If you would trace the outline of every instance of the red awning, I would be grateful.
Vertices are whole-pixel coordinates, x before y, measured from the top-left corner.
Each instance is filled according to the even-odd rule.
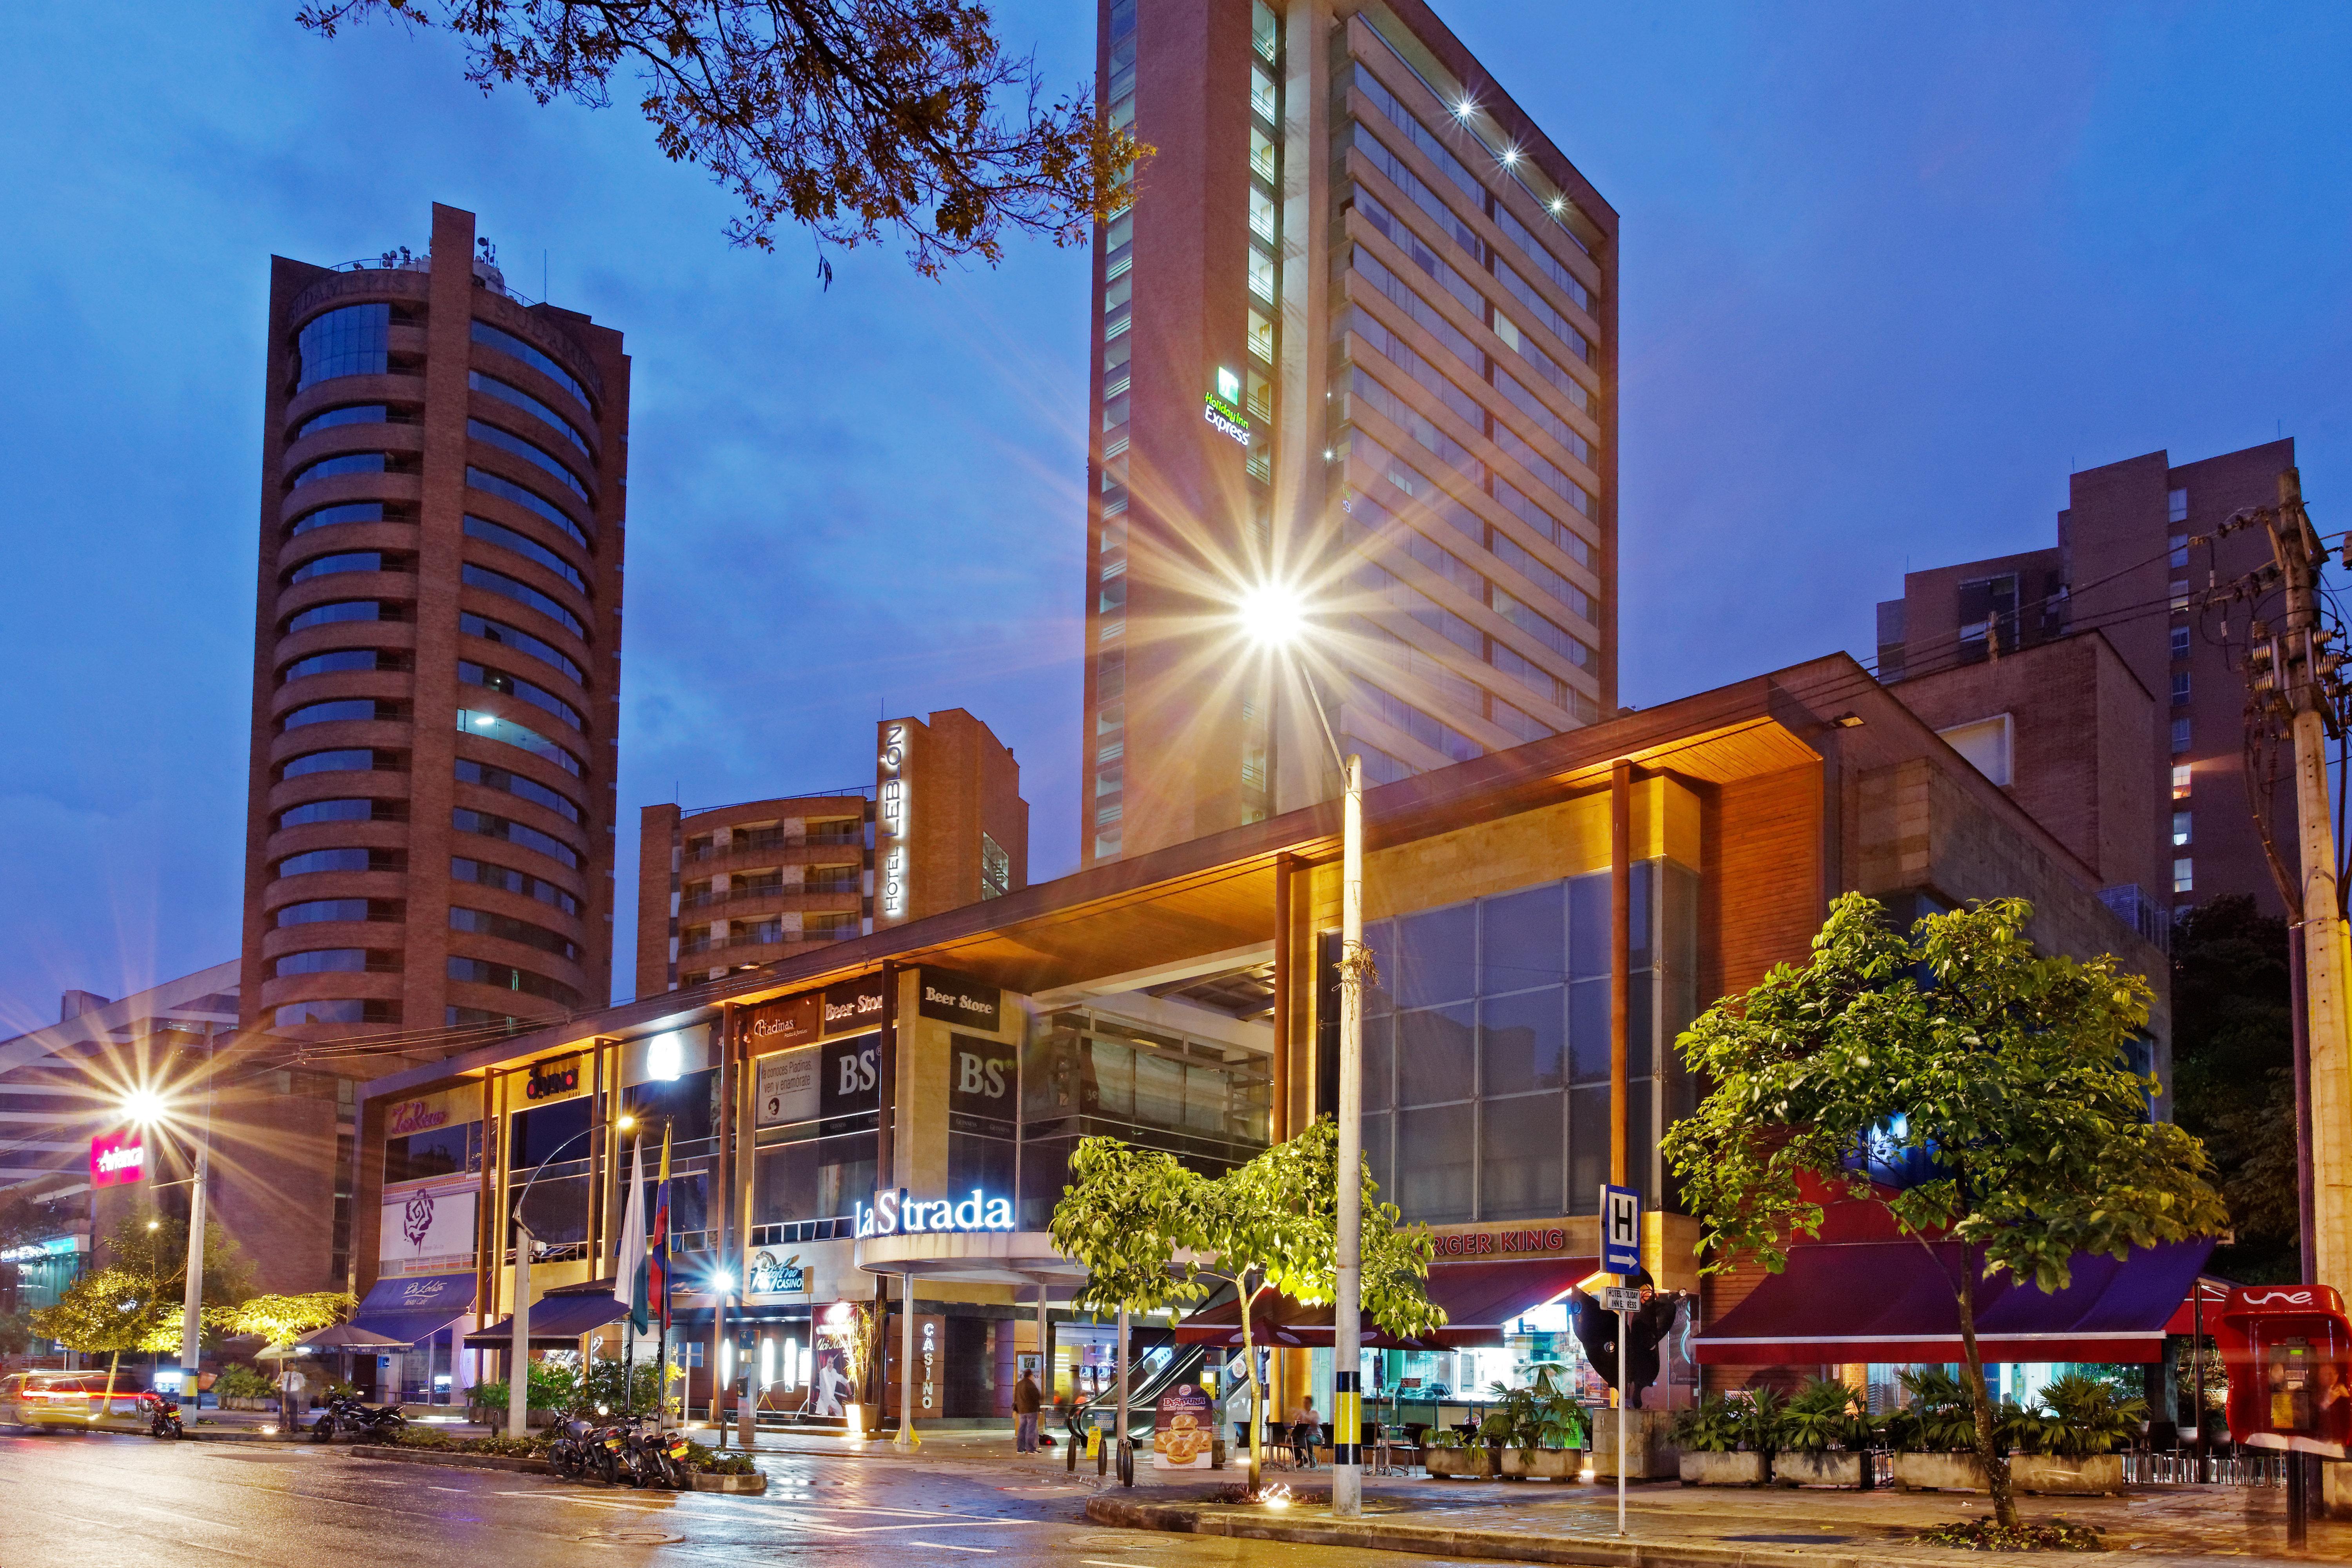
[[[2190,1293],[2186,1295],[2166,1324],[2167,1335],[2190,1336],[2200,1332],[2199,1297],[2202,1298],[2201,1330],[2206,1336],[2215,1335],[2219,1313],[2227,1302],[2235,1282],[2211,1276],[2200,1274]]]
[[[1362,1342],[1372,1348],[1447,1349],[1502,1344],[1504,1328],[1525,1313],[1555,1300],[1598,1269],[1597,1257],[1570,1257],[1432,1264],[1427,1292],[1447,1313],[1448,1324],[1423,1340],[1400,1341],[1366,1321]],[[1283,1295],[1264,1295],[1255,1304],[1250,1330],[1256,1343],[1329,1347],[1333,1342],[1333,1313],[1330,1305],[1305,1306]],[[1178,1342],[1239,1346],[1241,1316],[1238,1302],[1230,1300],[1190,1315],[1174,1330]]]
[[[1934,1256],[1916,1240],[1857,1240],[1792,1246],[1785,1272],[1766,1278],[1748,1297],[1696,1339],[1696,1359],[1704,1364],[1759,1365],[1958,1362],[1963,1354],[1949,1271],[1964,1265],[1958,1243],[1937,1243]],[[2159,1360],[2168,1322],[2196,1280],[2213,1244],[2198,1240],[2138,1250],[2124,1260],[2079,1254],[2072,1262],[2070,1287],[2052,1295],[2004,1274],[1976,1283],[1979,1350],[1986,1361],[2149,1363]]]

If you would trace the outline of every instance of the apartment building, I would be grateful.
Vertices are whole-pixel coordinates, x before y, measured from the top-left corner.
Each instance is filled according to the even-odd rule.
[[[1016,759],[983,722],[961,709],[879,721],[876,730],[876,782],[836,791],[687,811],[673,804],[644,807],[641,816],[636,991],[640,998],[751,970],[834,942],[1015,890],[1027,884],[1028,816]]]
[[[509,289],[471,214],[436,204],[426,255],[398,250],[331,267],[273,258],[267,351],[241,1001],[246,1023],[312,1046],[401,1036],[429,1058],[457,1031],[499,1031],[546,1022],[608,1000],[629,365],[619,332]]]
[[[1421,0],[1105,0],[1098,12],[1102,113],[1155,150],[1136,174],[1129,205],[1098,230],[1094,281],[1081,851],[1089,865],[1153,850],[1314,802],[1336,788],[1326,729],[1386,783],[1591,723],[1615,709],[1617,213]],[[1312,646],[1295,664],[1246,655],[1234,607],[1270,584],[1306,605]]]
[[[2207,605],[2204,590],[2242,578],[2273,560],[2268,532],[2260,526],[2221,531],[2233,515],[2276,503],[2278,474],[2295,463],[2292,437],[2177,466],[2160,450],[2074,474],[2053,547],[1906,574],[1903,597],[1878,604],[1878,673],[2005,787],[2030,793],[2071,787],[2035,774],[2073,766],[2082,738],[2064,734],[2099,708],[2118,716],[2131,706],[2105,661],[2078,656],[2080,668],[2056,682],[1992,667],[2056,641],[2096,632],[2124,675],[2151,697],[2158,710],[2135,806],[2110,800],[2105,811],[2110,826],[2131,816],[2154,838],[2146,857],[2108,855],[2111,865],[2139,858],[2154,864],[2150,900],[2168,914],[2219,894],[2250,895],[2266,913],[2283,912],[2271,856],[2290,876],[2297,863],[2289,774],[2254,780],[2253,797],[2270,799],[2279,830],[2267,848],[2249,808],[2244,715],[2247,680],[2230,650],[2246,644],[2246,605]],[[2015,737],[2034,710],[2056,716],[2053,747],[2040,765]]]

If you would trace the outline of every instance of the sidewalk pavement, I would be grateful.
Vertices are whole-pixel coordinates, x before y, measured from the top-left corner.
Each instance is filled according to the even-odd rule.
[[[1972,1494],[1814,1489],[1685,1488],[1673,1482],[1639,1485],[1629,1495],[1627,1536],[1618,1538],[1613,1487],[1553,1482],[1479,1482],[1366,1477],[1363,1516],[1339,1521],[1322,1502],[1298,1501],[1283,1510],[1200,1501],[1211,1489],[1194,1488],[1190,1498],[1106,1489],[1086,1502],[1087,1517],[1105,1525],[1447,1556],[1528,1562],[1703,1568],[1802,1562],[1810,1568],[1864,1568],[1981,1562],[1981,1555],[1917,1544],[1916,1534],[1930,1526],[1986,1517],[1988,1500]],[[2020,1512],[2029,1521],[2063,1520],[2104,1531],[2109,1551],[2131,1553],[2132,1563],[2183,1568],[2248,1561],[2345,1561],[2352,1558],[2352,1524],[2314,1521],[2306,1549],[2286,1550],[2284,1491],[2274,1489],[2147,1486],[2114,1498],[2020,1498]],[[1328,1497],[1328,1471],[1280,1478],[1307,1497]]]

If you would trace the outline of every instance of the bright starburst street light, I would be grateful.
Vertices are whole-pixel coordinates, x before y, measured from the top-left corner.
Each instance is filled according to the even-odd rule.
[[[142,1125],[152,1124],[163,1119],[166,1111],[166,1102],[161,1095],[152,1089],[141,1088],[131,1091],[122,1099],[121,1109],[126,1118],[132,1122]]]
[[[1307,628],[1305,602],[1296,588],[1282,583],[1267,582],[1247,589],[1240,595],[1235,615],[1244,633],[1254,641],[1269,647],[1286,647],[1297,642]]]
[[[1333,1350],[1334,1410],[1331,1504],[1335,1516],[1352,1519],[1361,1513],[1361,1320],[1362,1188],[1354,1176],[1363,1166],[1363,991],[1372,963],[1362,939],[1363,880],[1362,757],[1339,746],[1311,677],[1299,673],[1341,772],[1341,955],[1339,961],[1338,1168],[1333,1294]],[[1288,584],[1270,581],[1243,592],[1235,605],[1244,630],[1263,647],[1284,656],[1304,651],[1309,631],[1303,595]]]

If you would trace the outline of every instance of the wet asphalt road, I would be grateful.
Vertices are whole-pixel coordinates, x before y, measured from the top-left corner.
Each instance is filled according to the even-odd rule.
[[[15,1562],[228,1563],[316,1568],[322,1563],[356,1563],[373,1568],[551,1568],[556,1565],[826,1563],[886,1568],[989,1560],[1088,1568],[1329,1568],[1369,1561],[1361,1552],[1104,1529],[1080,1513],[1093,1480],[1047,1481],[970,1460],[890,1462],[774,1455],[761,1458],[772,1488],[764,1497],[641,1492],[572,1484],[544,1477],[377,1461],[306,1444],[163,1443],[128,1436],[32,1433],[0,1426],[0,1497],[9,1498],[13,1541],[36,1548]],[[1378,1552],[1376,1564],[1429,1563],[1435,1559]]]

